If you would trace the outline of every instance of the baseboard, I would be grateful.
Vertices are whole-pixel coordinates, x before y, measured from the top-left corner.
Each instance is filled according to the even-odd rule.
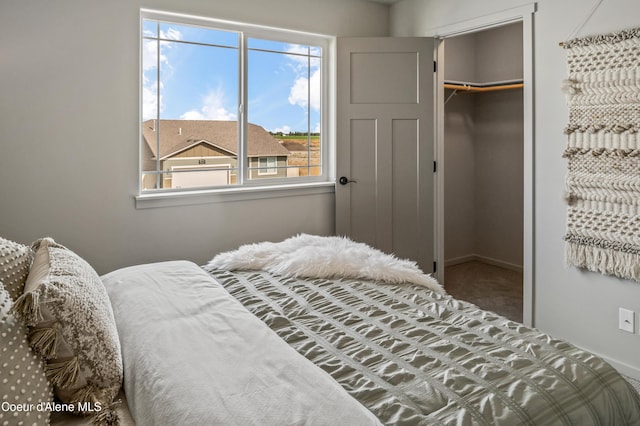
[[[472,261],[477,260],[476,256],[474,255],[466,255],[468,256],[457,257],[459,258],[446,259],[445,262],[445,267],[453,266],[464,263]]]
[[[500,267],[518,272],[523,273],[523,266],[503,261],[482,256],[476,256],[476,260],[485,263]]]
[[[611,358],[607,356],[602,355],[592,351],[591,352],[598,356],[606,361],[620,373],[631,378],[636,380],[640,380],[640,368],[623,363]]]
[[[483,256],[473,254],[445,260],[445,267],[452,266],[464,263],[471,261],[477,261],[496,266],[511,270],[522,273],[523,271],[523,266]]]
[[[590,349],[580,346],[576,345],[581,349],[590,352],[599,357],[603,359],[608,363],[620,373],[631,378],[636,380],[640,380],[640,367],[631,365],[624,363],[605,355],[599,353]]]

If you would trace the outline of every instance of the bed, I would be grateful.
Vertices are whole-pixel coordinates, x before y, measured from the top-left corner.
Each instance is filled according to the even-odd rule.
[[[300,235],[279,243],[252,244],[214,257],[207,265],[199,266],[187,261],[169,261],[124,268],[99,277],[109,299],[122,358],[123,383],[118,398],[126,400],[112,410],[108,424],[135,422],[139,425],[201,424],[274,425],[294,424],[495,425],[529,424],[640,425],[640,397],[623,377],[601,358],[563,341],[448,296],[434,279],[421,273],[415,265],[343,238]]]

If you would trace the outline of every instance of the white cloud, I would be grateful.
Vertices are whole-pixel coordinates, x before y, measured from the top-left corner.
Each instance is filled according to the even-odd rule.
[[[143,71],[145,71],[157,68],[158,60],[158,48],[157,41],[155,40],[144,39],[143,44]],[[182,35],[179,31],[171,28],[166,32],[160,32],[160,38],[172,40],[181,40]],[[169,64],[167,56],[161,53],[159,58],[161,65],[168,66]],[[172,42],[160,41],[161,49],[171,49],[173,46]],[[152,35],[147,30],[145,35]]]
[[[145,39],[142,46],[143,50],[143,71],[147,72],[146,71],[154,69],[157,67],[157,58],[158,60],[157,51],[157,43],[152,40],[147,40]],[[166,56],[161,56],[161,61],[166,62]]]
[[[143,85],[142,94],[142,110],[143,120],[145,120],[157,117],[158,108],[157,91],[157,82],[149,83],[147,78],[143,76],[144,81]]]
[[[314,110],[319,111],[320,107],[320,85],[321,81],[319,68],[320,62],[318,58],[309,58],[307,54],[318,54],[317,49],[313,47],[310,52],[308,46],[291,44],[286,51],[291,54],[289,57],[291,66],[297,75],[290,90],[288,100],[290,104],[299,106],[306,109],[309,105]],[[309,92],[309,80],[311,89]],[[310,73],[310,78],[307,77]]]
[[[164,105],[162,101],[162,92],[163,84],[160,82],[160,101],[158,104],[158,86],[156,80],[151,81],[143,74],[142,103],[142,110],[143,120],[145,120],[157,118],[159,111],[161,114],[164,109]]]
[[[291,44],[285,51],[290,54],[289,59],[300,66],[306,66],[308,63],[308,47],[306,46]]]
[[[291,127],[287,125],[283,125],[285,126],[280,127],[270,130],[273,133],[278,133],[280,132],[284,134],[289,134],[291,131]]]
[[[160,38],[162,38],[172,40],[180,40],[182,39],[182,35],[179,30],[170,27],[167,31],[166,33],[162,31],[160,31]]]
[[[159,103],[157,97],[158,89],[157,73],[158,59],[164,72],[171,70],[171,66],[168,57],[161,53],[159,58],[157,41],[144,39],[142,46],[142,51],[143,59],[142,64],[143,68],[142,109],[143,120],[157,117],[159,108],[160,112],[163,110],[162,97],[161,95]],[[169,27],[166,33],[161,31],[160,38],[175,40],[179,40],[183,37],[179,31]],[[173,45],[169,42],[161,41],[160,44],[164,49],[170,49]],[[145,75],[146,71],[152,74],[152,79]],[[146,31],[144,35],[153,36],[152,32]],[[160,91],[162,94],[162,83],[160,83]]]
[[[302,45],[290,44],[286,50],[286,53],[290,54],[289,59],[294,63],[298,64],[298,66],[303,67],[311,66],[311,68],[315,68],[319,66],[319,57],[321,53],[320,48],[315,47],[311,46]],[[311,56],[309,59],[309,54]]]
[[[181,115],[180,118],[186,120],[223,120],[230,121],[237,120],[236,112],[231,112],[224,107],[224,92],[220,89],[210,92],[202,98],[202,106],[198,109],[189,110]]]
[[[316,69],[312,74],[310,80],[310,93],[309,90],[309,80],[304,76],[298,77],[291,88],[288,100],[290,104],[299,106],[303,108],[307,108],[310,101],[310,106],[313,110],[318,111],[320,110],[320,70]]]

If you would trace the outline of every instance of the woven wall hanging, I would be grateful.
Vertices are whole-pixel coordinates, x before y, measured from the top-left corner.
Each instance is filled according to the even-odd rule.
[[[567,141],[564,157],[568,159],[567,189],[568,215],[565,254],[567,264],[640,282],[640,136],[638,132],[640,128],[640,28],[615,33],[575,39],[562,44],[567,52],[569,77],[564,86],[569,108],[569,122],[566,129]]]

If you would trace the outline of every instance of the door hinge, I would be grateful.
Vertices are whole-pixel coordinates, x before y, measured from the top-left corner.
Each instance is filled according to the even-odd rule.
[[[434,61],[434,73],[437,72],[437,61]]]
[[[433,163],[433,172],[436,173],[437,171],[437,163],[435,160]]]
[[[433,263],[433,273],[436,273],[437,271],[437,263],[435,260]]]

